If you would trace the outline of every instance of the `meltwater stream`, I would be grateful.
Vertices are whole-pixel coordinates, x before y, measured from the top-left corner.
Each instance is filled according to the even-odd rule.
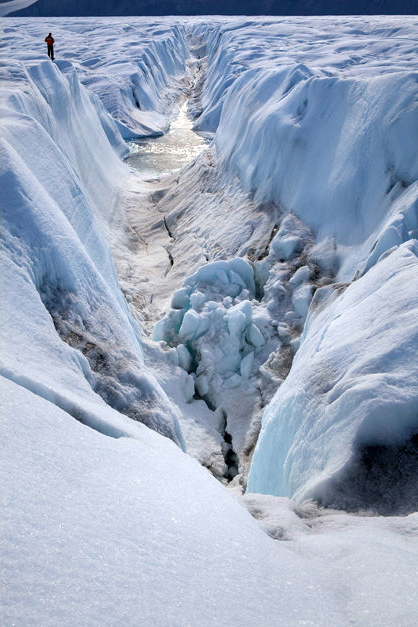
[[[160,137],[146,138],[127,141],[130,153],[125,162],[130,166],[149,176],[158,176],[174,172],[184,166],[200,153],[208,141],[194,132],[192,128],[192,122],[187,113],[187,101],[185,101],[180,108],[178,116],[172,123],[168,132]]]

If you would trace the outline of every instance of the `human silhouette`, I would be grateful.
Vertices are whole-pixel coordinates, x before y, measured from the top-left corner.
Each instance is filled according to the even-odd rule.
[[[51,33],[49,33],[49,34],[45,39],[46,44],[47,43],[48,55],[52,61],[53,59],[54,61],[54,49],[53,45],[55,40],[54,39]]]

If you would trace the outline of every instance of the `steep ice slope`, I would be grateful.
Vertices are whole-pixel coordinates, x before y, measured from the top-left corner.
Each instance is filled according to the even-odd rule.
[[[291,496],[299,501],[312,495],[323,503],[350,510],[366,507],[385,513],[417,511],[418,504],[416,434],[418,377],[416,360],[418,299],[418,242],[414,240],[398,247],[372,268],[365,276],[349,285],[340,295],[332,286],[318,290],[315,295],[299,349],[288,377],[265,412],[262,430],[254,456],[248,486],[248,491]]]
[[[2,72],[2,159],[1,174],[2,196],[2,374],[61,406],[83,422],[99,424],[104,432],[136,432],[130,420],[121,416],[111,425],[100,417],[101,398],[127,416],[145,423],[181,444],[182,438],[175,413],[158,384],[144,367],[139,328],[133,320],[119,288],[111,256],[104,235],[113,201],[115,184],[127,173],[118,156],[125,150],[116,127],[95,96],[83,88],[68,63],[61,63],[62,71],[48,61],[26,69],[19,63],[12,63]]]
[[[371,264],[368,259],[373,244],[382,237],[397,197],[418,178],[418,158],[415,144],[417,78],[413,73],[401,71],[383,76],[357,77],[311,76],[311,70],[298,66],[283,71],[282,77],[275,72],[257,72],[250,77],[243,75],[230,90],[223,111],[222,121],[217,134],[217,145],[223,158],[235,168],[248,191],[253,190],[258,201],[266,203],[272,201],[295,214],[315,229],[319,242],[330,235],[335,238],[337,247],[344,247],[339,254],[339,280],[348,280]],[[407,219],[401,224],[397,224],[398,236],[387,241],[387,248],[411,237]],[[247,110],[257,108],[257,113],[248,121]],[[264,104],[266,90],[273,90],[272,97]],[[250,93],[246,88],[248,79],[253,85]],[[226,130],[232,128],[236,132],[227,134]],[[377,255],[372,251],[374,262]]]
[[[329,236],[335,238],[339,257],[339,280],[349,280],[367,264],[371,247],[388,227],[387,218],[394,213],[394,201],[418,176],[418,157],[416,149],[417,112],[416,107],[417,79],[414,69],[416,51],[412,42],[416,35],[416,20],[405,26],[401,18],[374,18],[373,23],[364,18],[339,19],[331,23],[328,19],[317,18],[308,23],[294,17],[280,25],[273,23],[220,25],[212,32],[207,44],[210,68],[202,97],[204,110],[196,125],[198,129],[217,131],[216,147],[226,169],[238,175],[245,190],[252,193],[258,203],[275,203],[284,212],[291,211],[316,230],[319,242]],[[397,243],[410,237],[411,227],[405,224],[394,227],[400,229]]]
[[[173,112],[167,105],[189,88],[192,73],[185,65],[186,54],[183,31],[173,23],[161,23],[156,26],[137,19],[128,24],[119,20],[109,24],[78,20],[69,20],[64,23],[57,22],[56,38],[68,58],[74,55],[74,50],[83,51],[86,64],[90,61],[85,44],[85,31],[89,31],[91,49],[95,48],[98,56],[93,59],[97,69],[60,59],[61,54],[58,48],[56,65],[63,72],[75,72],[96,91],[108,97],[105,103],[113,114],[118,111],[130,118],[138,112],[146,119],[155,121],[155,115],[166,127]],[[160,404],[153,396],[147,381],[134,379],[122,382],[126,359],[131,360],[131,350],[118,347],[117,357],[113,357],[115,341],[106,340],[107,324],[101,337],[89,337],[85,319],[77,320],[68,314],[68,309],[78,310],[73,295],[58,294],[53,290],[44,298],[61,337],[85,353],[91,367],[95,370],[94,389],[106,400],[129,416],[137,417],[136,402],[141,402],[141,420],[152,426],[160,422],[159,430],[163,432],[164,414],[168,411],[175,424],[181,407],[182,424],[186,431],[189,449],[207,466],[219,467],[221,476],[224,463],[220,447],[222,439],[215,424],[211,424],[213,415],[202,400],[190,405],[190,380],[188,374],[177,367],[172,353],[151,346],[148,362],[153,365],[157,376],[174,401],[175,405],[166,406],[161,417],[157,416]],[[101,191],[103,202],[95,215],[109,242],[116,250],[128,241],[128,254],[134,256],[124,229],[129,228],[125,220],[127,210],[113,205],[115,185],[123,189],[127,184],[128,170],[108,158],[108,151],[90,135],[85,125],[78,126],[70,119],[75,142],[80,152],[87,151],[77,172],[89,177],[85,187],[86,195]],[[4,28],[3,44],[11,57],[19,56],[25,65],[33,66],[32,73],[38,73],[37,62],[44,57],[43,26],[37,21],[8,20]],[[132,196],[136,221],[141,218],[137,203],[148,206],[146,186],[141,178],[141,195],[136,181]],[[132,92],[133,88],[152,94],[147,105],[150,110],[137,110]],[[139,264],[134,292],[138,293],[141,282],[148,281],[148,266]],[[54,99],[57,86],[51,82],[43,87],[43,94],[48,101]],[[104,114],[103,124],[111,142],[116,130]],[[188,433],[197,415],[202,425],[197,433]],[[124,50],[124,58],[115,65],[116,50]],[[108,182],[101,179],[108,166],[111,170]],[[95,324],[101,326],[104,318],[95,314]],[[176,435],[168,429],[168,434],[182,441],[176,426]],[[146,60],[149,71],[148,76],[141,69]],[[168,399],[161,393],[162,408]],[[66,150],[75,152],[67,140]],[[47,166],[41,162],[40,167],[48,174]],[[54,136],[59,137],[63,130],[58,128]],[[141,321],[143,311],[139,311],[136,319]],[[127,93],[131,94],[130,100],[123,97]],[[153,134],[157,132],[155,128],[147,130]],[[75,102],[73,114],[78,109]],[[77,114],[84,116],[84,109]],[[180,71],[187,73],[179,77]],[[162,249],[166,260],[167,253]]]

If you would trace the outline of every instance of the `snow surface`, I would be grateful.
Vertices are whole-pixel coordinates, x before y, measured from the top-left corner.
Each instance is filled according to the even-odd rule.
[[[278,624],[372,625],[415,624],[418,616],[416,514],[399,517],[370,516],[370,510],[407,514],[416,509],[417,364],[416,360],[417,254],[417,79],[414,72],[417,19],[391,18],[188,20],[185,27],[176,19],[35,20],[7,18],[2,25],[2,332],[3,476],[4,623],[117,624]],[[164,133],[187,98],[197,131],[216,140],[182,170],[152,179],[120,162],[127,152],[123,139]],[[180,450],[184,448],[240,495],[250,465],[264,407],[263,425],[251,466],[248,488],[297,500],[248,494],[242,502],[278,542],[271,540],[213,476]],[[368,514],[354,516],[299,503],[307,497]],[[46,61],[43,38],[51,29],[56,39],[57,63]],[[379,451],[377,470],[367,477],[371,449]]]

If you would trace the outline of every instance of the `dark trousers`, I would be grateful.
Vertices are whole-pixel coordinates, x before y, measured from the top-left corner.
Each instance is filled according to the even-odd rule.
[[[54,59],[54,49],[53,45],[49,45],[49,44],[47,45],[48,51],[48,55],[53,61]]]

